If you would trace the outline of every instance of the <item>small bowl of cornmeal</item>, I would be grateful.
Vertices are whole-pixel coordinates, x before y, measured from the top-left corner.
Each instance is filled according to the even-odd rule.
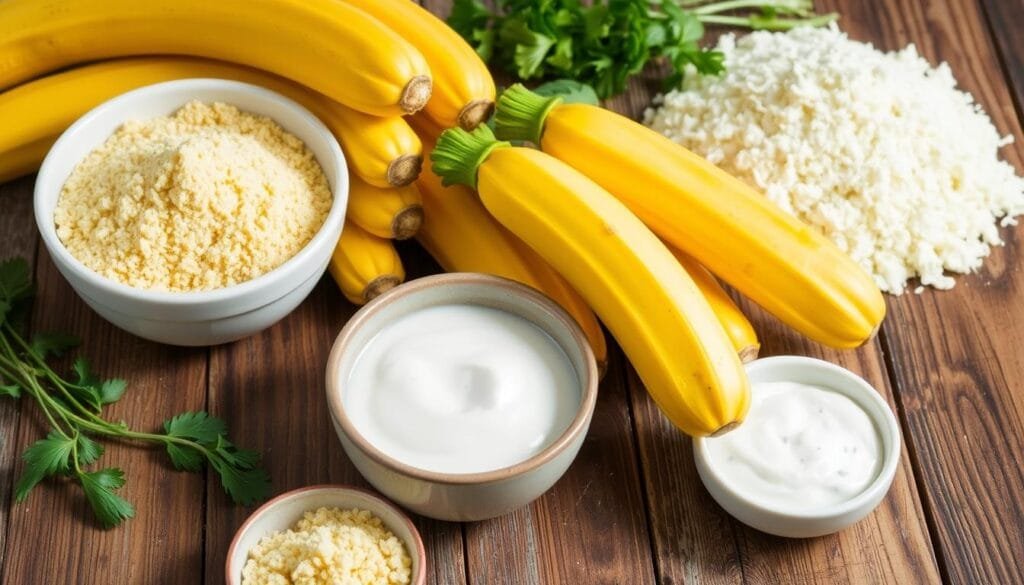
[[[420,515],[451,521],[478,520],[502,515],[539,497],[565,473],[583,443],[596,403],[598,374],[594,356],[579,326],[559,305],[534,289],[489,274],[455,273],[420,278],[390,290],[365,306],[347,323],[334,344],[327,368],[327,398],[333,422],[345,452],[365,478],[387,497]]]

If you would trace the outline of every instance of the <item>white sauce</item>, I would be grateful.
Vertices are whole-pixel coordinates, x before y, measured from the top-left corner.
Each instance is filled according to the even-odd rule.
[[[554,340],[530,321],[506,311],[470,304],[431,306],[400,317],[381,330],[367,344],[354,363],[347,383],[342,384],[346,411],[359,433],[382,452],[408,465],[435,472],[468,473],[488,471],[514,465],[542,451],[566,430],[577,412],[580,401],[579,381],[568,357]]]
[[[732,490],[766,507],[788,511],[816,509],[841,503],[858,495],[878,476],[883,458],[881,441],[871,418],[857,403],[841,393],[814,386],[790,382],[756,383],[752,389],[752,404],[746,420],[736,429],[719,437],[706,439],[709,462]]]

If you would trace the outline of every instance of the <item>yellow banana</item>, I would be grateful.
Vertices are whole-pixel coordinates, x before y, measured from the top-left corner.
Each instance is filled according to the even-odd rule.
[[[350,177],[350,186],[347,210],[347,219],[375,236],[392,239],[403,240],[414,236],[423,222],[423,211],[421,195],[415,184],[397,188],[384,189],[372,186],[356,177]]]
[[[415,112],[428,102],[431,90],[430,70],[422,54],[397,34],[362,10],[334,0],[4,0],[0,5],[0,89],[82,62],[118,57],[161,54],[189,55],[225,60],[270,71],[310,87],[354,109],[380,116],[393,116]]]
[[[750,322],[713,275],[693,258],[671,246],[667,246],[698,287],[709,304],[730,339],[742,362],[747,362],[757,358],[760,346],[757,336]]]
[[[576,291],[543,259],[491,216],[471,189],[462,185],[442,186],[441,179],[427,166],[417,181],[423,199],[424,222],[416,238],[447,272],[482,272],[504,277],[530,286],[546,294],[564,308],[578,323],[589,341],[602,374],[607,368],[607,346],[603,330],[594,313]],[[423,141],[425,151],[432,150],[436,134],[418,119],[413,122]]]
[[[404,281],[405,272],[396,250],[389,240],[377,237],[346,221],[340,238],[329,263],[328,270],[347,299],[354,304],[362,305]]]
[[[378,118],[355,111],[293,82],[263,71],[225,62],[186,57],[145,57],[115,60],[87,65],[34,80],[0,94],[0,164],[0,177],[7,179],[35,171],[57,136],[79,117],[98,104],[123,92],[153,83],[192,77],[214,77],[254,83],[283,94],[301,103],[321,119],[341,142],[352,170],[366,181],[377,186],[397,186],[410,184],[419,173],[422,161],[420,140],[401,117]]]
[[[496,124],[501,138],[528,140],[579,171],[620,199],[663,240],[687,253],[747,297],[804,335],[827,345],[843,348],[859,346],[872,337],[885,315],[885,300],[869,275],[825,237],[777,207],[745,183],[652,130],[608,110],[582,104],[563,104],[560,98],[543,98],[518,85],[504,92],[497,107]]]
[[[486,65],[472,47],[457,33],[442,20],[413,1],[407,0],[345,0],[382,21],[419,50],[430,65],[433,84],[432,96],[424,109],[425,113],[444,127],[460,126],[469,131],[488,119],[493,109],[495,94],[494,82]]]
[[[495,141],[490,129],[482,125],[470,134],[458,128],[446,131],[431,154],[434,171],[449,183],[460,183],[476,188],[485,207],[495,218],[537,252],[575,287],[611,330],[654,399],[672,423],[688,434],[702,436],[724,432],[742,421],[749,407],[749,385],[743,367],[727,336],[701,292],[660,240],[616,198],[577,171],[543,152]]]

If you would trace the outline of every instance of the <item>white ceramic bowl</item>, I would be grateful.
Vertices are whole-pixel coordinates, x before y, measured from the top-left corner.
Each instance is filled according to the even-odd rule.
[[[777,510],[753,501],[733,489],[718,473],[709,455],[705,439],[694,438],[693,449],[697,470],[706,488],[719,505],[738,520],[763,532],[785,537],[802,538],[814,537],[837,532],[861,520],[877,507],[887,492],[894,478],[901,451],[900,427],[891,408],[874,388],[856,374],[829,362],[801,356],[779,356],[759,359],[745,365],[752,386],[769,382],[796,382],[825,388],[845,395],[861,407],[870,416],[880,437],[883,450],[881,469],[873,482],[858,495],[837,505],[800,512]]]
[[[335,507],[345,509],[357,508],[368,511],[377,516],[394,535],[403,542],[412,561],[411,585],[426,585],[426,555],[421,537],[411,520],[392,504],[364,490],[347,486],[319,485],[289,491],[272,499],[253,512],[237,531],[229,547],[225,568],[227,585],[240,585],[242,573],[249,551],[263,537],[292,527],[306,512],[323,507]]]
[[[274,92],[251,84],[217,79],[187,79],[156,84],[133,90],[95,107],[65,131],[45,158],[35,182],[34,213],[44,244],[59,271],[88,305],[110,322],[140,337],[176,345],[211,345],[235,340],[265,329],[292,311],[309,293],[324,272],[343,225],[349,186],[347,168],[340,146],[328,129],[304,107]],[[307,144],[321,165],[333,191],[334,202],[321,229],[301,251],[273,271],[246,282],[216,290],[199,292],[171,292],[137,289],[106,278],[88,268],[69,253],[56,235],[53,214],[63,185],[78,162],[127,121],[170,114],[191,100],[227,102],[245,111],[268,116]]]
[[[327,398],[332,420],[345,452],[363,476],[377,489],[394,501],[421,515],[452,521],[480,520],[502,515],[527,504],[541,495],[561,477],[575,458],[585,438],[596,404],[598,376],[594,355],[577,323],[555,302],[533,289],[506,279],[482,274],[452,273],[421,278],[392,289],[370,302],[353,316],[335,341],[327,366]],[[343,396],[351,367],[365,345],[383,328],[401,316],[426,307],[455,303],[476,304],[505,310],[525,318],[550,335],[570,359],[580,383],[580,402],[576,415],[564,432],[544,450],[523,462],[493,471],[458,474],[423,470],[397,460],[377,449],[359,433],[346,412]]]

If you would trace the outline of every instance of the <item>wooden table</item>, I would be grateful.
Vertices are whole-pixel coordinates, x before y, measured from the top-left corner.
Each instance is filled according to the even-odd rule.
[[[418,519],[428,552],[431,584],[631,583],[921,583],[943,581],[976,584],[1024,583],[1024,393],[1024,272],[1016,266],[1021,249],[1014,229],[1005,229],[1006,247],[995,251],[978,274],[960,278],[954,291],[888,297],[889,315],[877,339],[857,351],[836,352],[801,339],[747,303],[767,353],[819,356],[860,372],[884,394],[900,417],[905,441],[902,463],[890,493],[874,514],[841,534],[810,540],[788,540],[765,535],[735,522],[710,499],[696,476],[688,439],[667,424],[616,347],[586,443],[567,475],[539,501],[502,518],[468,525]],[[206,409],[227,420],[238,443],[263,452],[277,493],[305,485],[327,483],[366,485],[342,451],[330,425],[323,395],[325,359],[334,337],[355,310],[326,279],[296,312],[262,334],[225,346],[191,349],[173,348],[139,340],[105,323],[77,298],[40,247],[31,212],[31,177],[0,187],[0,256],[23,255],[34,264],[38,294],[31,329],[71,331],[85,339],[83,350],[101,373],[130,380],[129,393],[108,412],[140,428],[154,428],[167,416],[185,410]],[[0,399],[0,582],[7,584],[185,584],[221,582],[227,543],[250,510],[231,505],[213,474],[174,473],[161,452],[109,442],[105,463],[125,468],[129,481],[122,494],[138,507],[137,517],[114,531],[98,530],[78,488],[48,479],[21,505],[11,503],[11,487],[21,470],[19,452],[45,432],[35,405]],[[960,84],[975,95],[1003,133],[1013,133],[1019,141],[1001,154],[1024,173],[1020,111],[1024,108],[1024,0],[822,0],[817,8],[842,12],[841,27],[852,36],[891,51],[913,41],[930,61],[948,60]],[[636,118],[648,104],[659,81],[653,74],[607,105]],[[401,246],[412,278],[437,271],[436,265],[414,244]],[[446,0],[426,3],[445,14]]]

